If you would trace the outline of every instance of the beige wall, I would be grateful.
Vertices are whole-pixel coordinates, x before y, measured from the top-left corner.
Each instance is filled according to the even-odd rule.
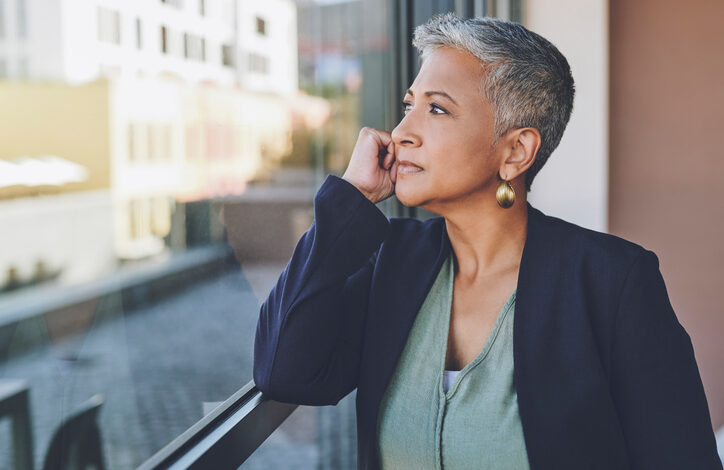
[[[575,81],[576,91],[572,115],[559,145],[535,179],[529,197],[531,204],[546,213],[560,217],[588,228],[603,231],[607,230],[608,178],[608,116],[607,112],[608,96],[608,0],[526,0],[524,4],[524,15],[523,22],[528,28],[550,40],[568,60]]]
[[[66,184],[60,187],[48,186],[29,187],[19,186],[0,188],[0,199],[12,198],[43,194],[53,194],[110,188],[110,141],[108,84],[102,81],[79,86],[70,86],[56,83],[0,81],[0,159],[12,161],[19,157],[35,157],[47,155],[54,155],[86,167],[89,171],[87,181]]]
[[[724,206],[724,155],[721,130],[724,110],[724,3],[720,0],[675,1],[671,0],[610,0],[610,145],[609,228],[611,232],[641,244],[657,253],[673,306],[681,323],[691,336],[710,407],[714,428],[724,426],[724,343],[720,340],[724,329]]]

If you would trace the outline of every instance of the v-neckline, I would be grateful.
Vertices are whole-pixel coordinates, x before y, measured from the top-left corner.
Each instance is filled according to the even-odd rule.
[[[495,322],[486,341],[481,350],[474,359],[467,364],[459,371],[451,371],[457,373],[447,392],[444,389],[444,376],[448,344],[454,286],[454,257],[451,250],[448,258],[445,263],[448,270],[448,282],[447,295],[445,303],[446,310],[443,347],[442,352],[442,363],[440,369],[444,371],[439,375],[438,386],[439,392],[447,399],[452,398],[461,381],[467,373],[479,363],[483,361],[488,354],[497,336],[504,318],[506,317],[511,304],[515,298],[517,287],[511,293],[498,314]]]

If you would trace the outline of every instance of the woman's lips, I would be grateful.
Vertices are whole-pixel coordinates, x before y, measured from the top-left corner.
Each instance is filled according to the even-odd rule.
[[[422,168],[412,164],[404,163],[399,165],[397,170],[397,174],[412,174],[420,172],[424,171],[423,170]]]

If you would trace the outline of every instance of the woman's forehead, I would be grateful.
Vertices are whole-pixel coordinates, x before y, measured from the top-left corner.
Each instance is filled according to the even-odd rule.
[[[431,91],[443,91],[459,102],[459,98],[468,98],[480,95],[480,86],[484,72],[479,60],[473,55],[468,52],[449,47],[440,47],[432,52],[424,61],[418,74],[410,88],[415,96]]]

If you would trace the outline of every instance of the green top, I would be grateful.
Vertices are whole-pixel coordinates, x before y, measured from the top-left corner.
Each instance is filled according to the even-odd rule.
[[[415,320],[397,366],[381,402],[377,430],[381,469],[385,470],[418,469],[504,469],[526,470],[529,466],[513,380],[513,324],[516,289],[512,293],[501,310],[486,342],[478,356],[463,368],[446,391],[443,382],[454,278],[453,252],[444,263]]]

